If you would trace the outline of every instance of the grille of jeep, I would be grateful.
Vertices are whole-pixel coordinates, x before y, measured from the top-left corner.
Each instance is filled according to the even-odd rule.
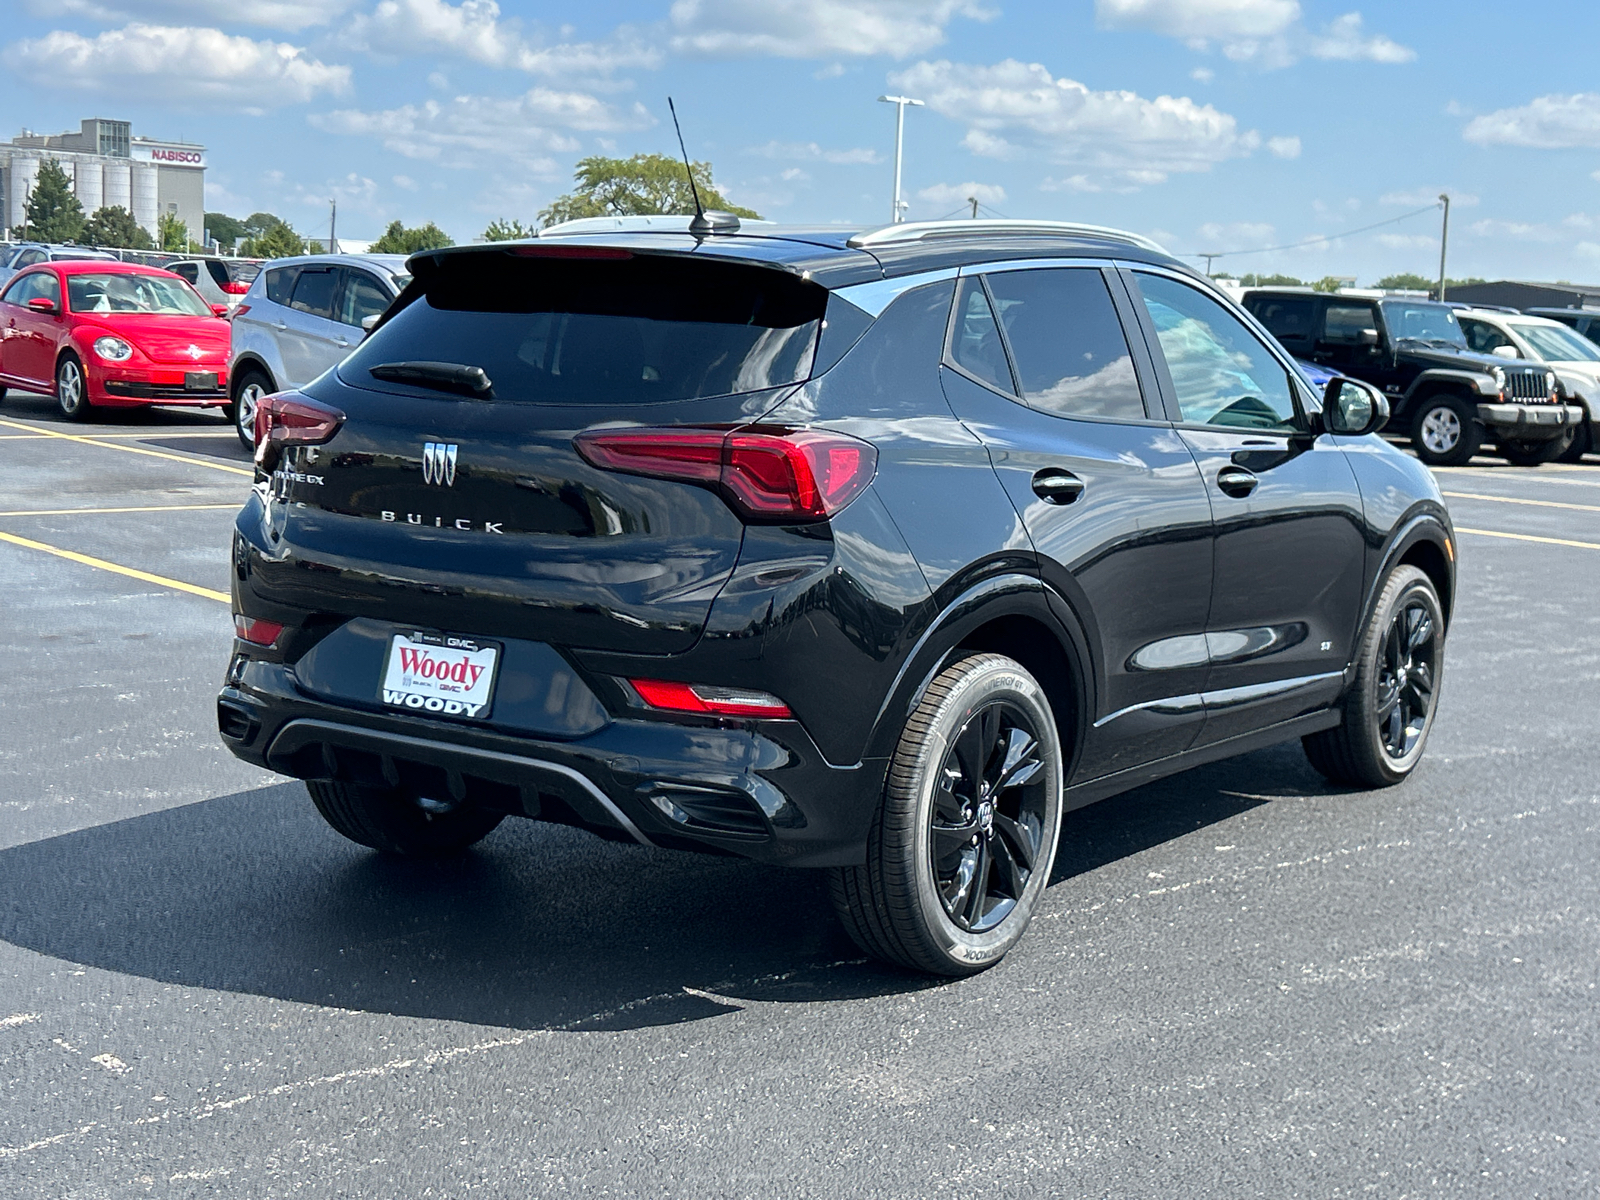
[[[1546,372],[1535,370],[1506,371],[1506,394],[1509,399],[1530,403],[1547,402],[1551,399]]]

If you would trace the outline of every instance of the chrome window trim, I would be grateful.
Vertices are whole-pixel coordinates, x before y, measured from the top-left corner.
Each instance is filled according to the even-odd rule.
[[[861,309],[875,319],[881,315],[893,301],[906,292],[925,285],[955,279],[958,274],[958,267],[934,270],[847,286],[833,289],[832,293]]]

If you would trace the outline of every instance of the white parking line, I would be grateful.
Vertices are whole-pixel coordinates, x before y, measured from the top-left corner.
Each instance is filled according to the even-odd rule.
[[[1449,497],[1527,505],[1579,511],[1600,512],[1600,506],[1529,499],[1485,494],[1442,491],[1443,496]]]

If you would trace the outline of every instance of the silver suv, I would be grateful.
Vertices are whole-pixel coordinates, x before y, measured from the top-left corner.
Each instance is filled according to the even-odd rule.
[[[236,430],[245,447],[254,447],[254,418],[257,402],[267,394],[304,386],[347,357],[409,280],[403,255],[374,255],[318,255],[276,260],[266,263],[233,313],[230,374]]]
[[[117,255],[103,251],[67,245],[56,245],[40,243],[24,243],[5,248],[0,257],[0,287],[22,269],[45,261],[91,260],[101,259],[116,261]]]
[[[195,257],[164,263],[164,268],[186,279],[209,304],[227,304],[231,309],[239,304],[261,268],[257,261],[245,259],[226,259],[215,257]]]

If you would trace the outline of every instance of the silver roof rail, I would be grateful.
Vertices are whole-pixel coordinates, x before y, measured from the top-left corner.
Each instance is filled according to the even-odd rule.
[[[538,231],[536,236],[541,237],[626,231],[688,232],[693,215],[669,214],[651,215],[624,215],[581,218],[546,227]],[[774,222],[740,218],[740,225],[770,226]]]
[[[868,229],[850,238],[847,245],[860,249],[909,243],[931,238],[965,234],[973,236],[1044,236],[1085,237],[1118,241],[1163,254],[1168,254],[1164,247],[1144,236],[1113,228],[1079,223],[1039,220],[981,218],[898,223]]]

